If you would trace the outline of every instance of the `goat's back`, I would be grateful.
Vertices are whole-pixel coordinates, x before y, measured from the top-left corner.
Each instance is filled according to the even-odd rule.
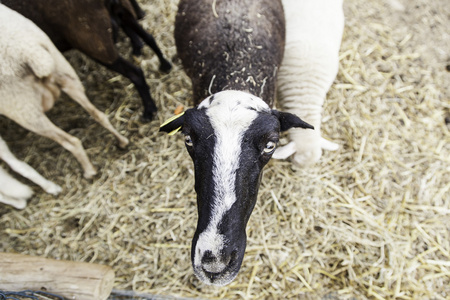
[[[45,111],[52,107],[55,100],[59,95],[59,89],[63,80],[70,80],[75,82],[83,89],[74,70],[45,33],[27,18],[0,3],[0,54],[0,100],[0,114],[4,114],[13,119],[23,111],[18,100],[30,102],[35,101],[34,105]]]
[[[38,61],[42,61],[42,68],[37,69],[38,73],[45,75],[51,72],[53,68],[51,58],[41,50],[43,47],[47,48],[52,47],[51,42],[45,34],[29,20],[18,13],[0,4],[0,53],[3,53],[0,56],[0,82],[6,83],[10,81],[9,78],[13,78],[17,76],[23,76],[28,72],[30,67],[29,60]]]
[[[211,93],[232,89],[246,91],[260,97],[270,105],[274,104],[276,75],[283,56],[285,35],[285,24],[283,8],[281,2],[277,0],[226,0],[222,1],[204,0],[180,0],[175,27],[175,38],[177,49],[185,70],[192,81],[195,105]]]
[[[136,18],[136,14],[131,4],[128,0],[24,0],[3,0],[2,3],[31,20],[48,35],[57,48],[61,51],[66,51],[74,48],[82,51],[93,58],[105,63],[111,63],[116,60],[118,55],[113,43],[113,32],[112,17],[115,17],[114,13],[121,9],[127,10]]]

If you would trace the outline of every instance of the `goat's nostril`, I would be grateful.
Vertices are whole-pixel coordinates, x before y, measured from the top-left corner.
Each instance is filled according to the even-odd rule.
[[[211,251],[207,250],[203,255],[202,260],[201,259],[202,263],[203,264],[207,264],[212,263],[216,261],[216,258]]]
[[[228,265],[237,259],[238,252],[237,250],[233,250],[230,254],[225,254],[221,256],[221,261],[224,265]]]
[[[238,251],[236,250],[232,251],[232,252],[230,256],[230,261],[233,261],[237,259],[238,255]]]
[[[228,265],[237,259],[238,253],[238,251],[237,250],[233,250],[230,254],[225,257],[224,258],[224,262],[227,266]]]

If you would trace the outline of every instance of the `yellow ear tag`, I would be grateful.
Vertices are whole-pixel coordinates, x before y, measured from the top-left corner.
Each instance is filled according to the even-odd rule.
[[[175,115],[167,120],[162,124],[161,123],[160,128],[166,125],[180,117],[184,115],[185,112],[182,112],[181,114]],[[170,136],[175,134],[179,131],[180,131],[182,127],[181,126],[168,133]]]
[[[175,135],[177,132],[181,130],[181,126],[176,129],[168,133],[169,136]]]

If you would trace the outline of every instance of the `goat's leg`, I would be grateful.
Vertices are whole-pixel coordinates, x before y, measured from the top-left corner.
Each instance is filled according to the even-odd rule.
[[[149,91],[149,87],[146,82],[143,71],[126,60],[119,56],[116,61],[111,64],[104,63],[100,61],[98,61],[110,69],[117,72],[130,79],[130,80],[135,86],[142,100],[144,108],[143,119],[146,121],[151,121],[156,113],[157,112],[157,108],[154,101],[151,96]]]
[[[61,145],[67,150],[72,153],[81,165],[84,171],[84,177],[89,179],[90,178],[97,174],[96,168],[91,163],[79,139],[63,131],[52,123],[43,112],[39,111],[34,114],[33,118],[15,118],[14,120],[23,127],[33,132],[53,140]]]
[[[18,199],[22,199],[26,200],[30,198],[33,194],[32,189],[28,186],[22,183],[13,177],[4,169],[0,166],[0,193],[5,196],[12,198]]]
[[[165,59],[161,51],[152,35],[147,32],[142,28],[134,17],[129,13],[125,13],[120,17],[122,17],[122,21],[121,25],[125,32],[129,36],[127,31],[131,31],[143,39],[144,42],[154,51],[158,58],[160,62],[160,71],[168,73],[172,67],[171,63]]]
[[[17,173],[30,180],[38,185],[48,193],[55,195],[59,194],[62,190],[60,186],[46,179],[30,166],[24,162],[18,159],[13,155],[4,141],[0,136],[0,158],[4,161]],[[21,198],[26,199],[31,197],[31,193],[27,198],[26,195],[19,196],[13,198]]]
[[[144,44],[138,35],[132,30],[128,27],[124,26],[123,29],[125,33],[130,39],[131,44],[132,48],[132,54],[135,56],[139,56],[141,55],[141,51],[144,45]]]
[[[96,25],[96,30],[92,31],[82,26],[72,26],[67,34],[71,36],[77,36],[77,39],[71,41],[73,48],[77,49],[83,52],[93,59],[110,69],[119,73],[129,79],[135,86],[143,102],[144,110],[143,120],[150,121],[157,110],[156,106],[152,99],[142,70],[131,63],[120,57],[114,44],[113,36],[106,33],[111,31],[112,18],[105,18],[103,17],[110,14],[105,7],[103,10],[99,11],[99,15],[95,14],[89,14],[88,18],[93,18],[86,20]],[[105,34],[93,34],[103,32]],[[116,23],[120,25],[121,21]],[[129,16],[132,13],[128,12]]]
[[[18,209],[22,209],[26,207],[27,201],[33,194],[31,188],[15,179],[2,168],[0,166],[0,203],[4,203],[12,206]]]
[[[130,2],[136,14],[138,19],[140,19],[144,18],[145,14],[145,13],[141,8],[136,1],[137,0],[130,0]]]
[[[5,204],[10,205],[17,209],[21,209],[25,208],[27,203],[26,199],[20,198],[16,198],[10,197],[1,193],[1,190],[0,193],[0,203],[4,203]]]
[[[74,80],[68,77],[64,77],[61,81],[61,89],[67,94],[75,101],[81,105],[94,119],[117,138],[120,148],[124,149],[129,143],[128,139],[122,135],[113,127],[108,118],[104,113],[100,111],[90,102],[85,93],[83,87],[80,82]]]
[[[144,44],[138,35],[127,27],[123,28],[123,29],[125,33],[129,38],[131,43],[132,49],[132,54],[137,57],[141,55]],[[112,38],[115,44],[116,42],[117,44],[118,37],[119,25],[116,20],[115,18],[111,18]]]

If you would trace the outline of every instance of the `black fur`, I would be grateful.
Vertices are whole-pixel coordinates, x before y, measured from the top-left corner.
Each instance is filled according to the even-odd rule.
[[[280,131],[286,131],[290,129],[291,128],[298,128],[311,129],[315,130],[313,126],[300,119],[299,117],[295,115],[290,113],[282,112],[276,110],[272,110],[272,114],[276,116],[278,119],[280,123]]]
[[[175,22],[175,39],[178,52],[186,72],[192,80],[194,104],[197,104],[209,95],[209,90],[213,94],[220,91],[232,89],[246,91],[261,98],[272,107],[275,97],[276,75],[281,62],[284,50],[285,24],[283,9],[280,0],[223,0],[215,2],[216,17],[213,12],[213,0],[181,0]]]

